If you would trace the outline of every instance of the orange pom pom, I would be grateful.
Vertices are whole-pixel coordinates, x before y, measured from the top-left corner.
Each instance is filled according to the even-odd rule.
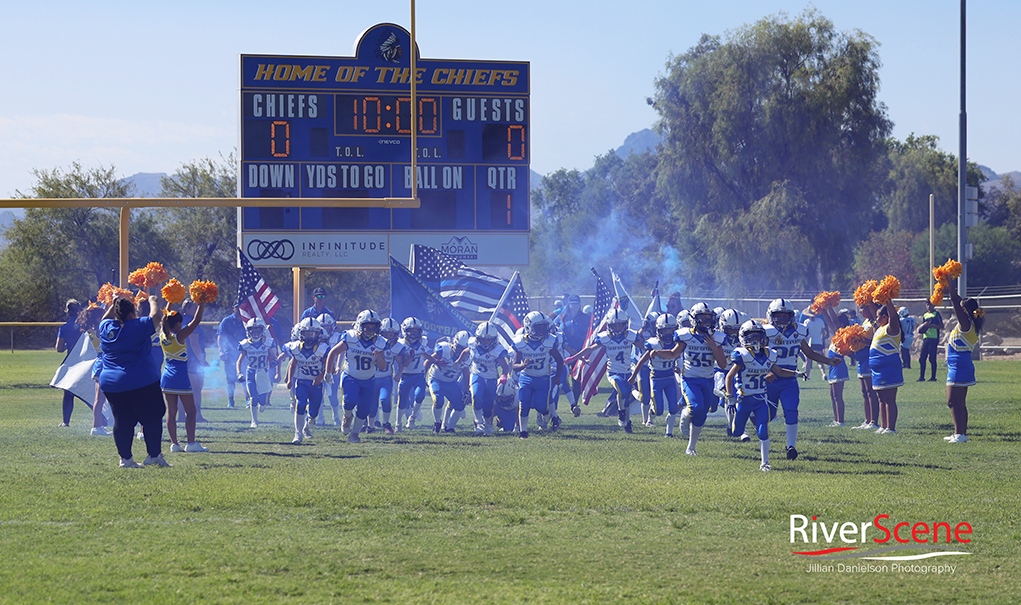
[[[872,298],[874,302],[880,305],[885,305],[892,300],[899,296],[901,285],[898,279],[893,276],[886,276],[873,292]]]
[[[129,274],[128,281],[129,284],[136,286],[140,288],[145,288],[146,276],[144,269],[137,269]]]
[[[873,293],[879,284],[874,280],[867,281],[857,288],[854,294],[854,300],[859,307],[862,307],[873,302]]]
[[[871,339],[866,330],[861,325],[852,325],[839,329],[831,340],[838,353],[842,355],[848,355],[861,350],[870,345]]]
[[[818,314],[828,308],[834,308],[838,306],[841,299],[839,291],[833,292],[827,292],[825,291],[815,296],[810,309],[813,313]]]
[[[218,295],[218,289],[215,283],[208,281],[194,281],[189,287],[191,298],[195,303],[211,303],[215,301]]]
[[[933,294],[930,297],[930,302],[935,306],[939,306],[942,304],[945,293],[945,285],[941,282],[937,282],[935,285]]]
[[[138,287],[146,289],[153,288],[166,281],[170,277],[161,264],[156,262],[150,262],[144,267],[131,272],[128,279],[129,283]]]
[[[188,293],[188,290],[181,282],[176,279],[172,279],[161,289],[161,293],[164,299],[173,304],[181,304]]]
[[[108,282],[99,288],[96,300],[104,305],[108,305],[112,302],[114,287],[111,283]]]

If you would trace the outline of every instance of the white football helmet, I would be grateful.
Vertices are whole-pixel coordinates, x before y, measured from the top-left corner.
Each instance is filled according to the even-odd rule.
[[[715,329],[717,321],[717,314],[704,302],[698,302],[691,308],[689,312],[694,328],[702,330],[706,332],[711,332]]]
[[[738,335],[742,322],[739,313],[733,309],[725,309],[719,316],[718,325],[719,329],[723,331],[729,336]]]
[[[611,336],[619,336],[628,330],[629,320],[627,314],[621,309],[614,308],[607,312],[604,320],[607,326],[607,329]]]
[[[313,344],[320,341],[323,331],[321,322],[317,319],[309,317],[300,321],[298,325],[299,336],[302,342],[306,344]]]
[[[779,298],[772,301],[767,310],[767,318],[770,324],[778,329],[782,330],[789,326],[794,321],[795,312],[788,300]]]
[[[482,322],[477,328],[475,334],[478,345],[485,351],[488,351],[495,347],[499,336],[498,329],[494,325],[489,322]]]
[[[768,345],[768,339],[762,324],[754,320],[749,320],[740,327],[739,338],[742,346],[752,353],[756,354],[766,349]]]
[[[382,320],[377,312],[370,310],[364,310],[356,316],[354,324],[355,331],[359,338],[365,340],[370,340],[376,338],[380,332]]]
[[[246,334],[250,340],[255,341],[262,340],[265,335],[266,324],[262,319],[255,317],[248,320],[245,325]]]
[[[315,318],[320,322],[323,329],[326,334],[332,334],[336,326],[336,322],[333,316],[327,313],[324,313]]]
[[[671,314],[665,313],[658,316],[656,323],[656,327],[657,335],[662,342],[673,341],[674,335],[678,328],[678,324],[675,317]]]
[[[390,317],[382,319],[379,331],[381,336],[383,336],[386,340],[391,341],[395,339],[400,333],[400,327],[394,319]]]
[[[643,325],[643,331],[654,332],[656,325],[656,320],[660,314],[660,313],[654,311],[650,311],[644,318]]]
[[[501,399],[507,399],[515,397],[516,394],[514,384],[509,380],[501,382],[498,381],[495,396]]]
[[[905,319],[910,316],[909,315],[909,310],[905,307],[900,307],[898,310],[898,314],[901,319]]]
[[[691,328],[692,324],[689,312],[687,309],[682,309],[678,314],[676,318],[677,323],[680,327],[684,327]]]
[[[455,349],[455,350],[459,351],[467,347],[470,339],[470,334],[466,331],[463,330],[456,333],[451,341],[451,343]]]
[[[544,340],[549,336],[550,328],[550,321],[544,314],[538,311],[532,311],[525,316],[523,323],[526,338],[535,341],[540,341]]]
[[[424,327],[424,325],[421,321],[414,317],[408,317],[403,321],[401,325],[403,336],[407,342],[416,343],[421,340]]]

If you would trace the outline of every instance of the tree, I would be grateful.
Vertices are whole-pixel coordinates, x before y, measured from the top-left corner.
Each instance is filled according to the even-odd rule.
[[[885,181],[884,191],[880,203],[883,208],[890,230],[919,232],[929,228],[929,194],[934,196],[936,227],[956,220],[958,213],[958,162],[954,155],[944,152],[938,148],[938,137],[931,135],[917,137],[912,133],[902,142],[892,138],[887,141],[890,169]],[[969,161],[967,179],[969,186],[978,187],[985,178],[976,164]]]
[[[799,282],[825,288],[849,269],[854,246],[872,225],[885,157],[884,141],[892,128],[884,106],[876,97],[879,85],[877,41],[862,32],[839,33],[829,21],[810,8],[794,21],[781,14],[741,28],[724,39],[706,35],[689,51],[668,61],[666,74],[657,80],[655,96],[650,101],[660,115],[657,128],[663,138],[659,161],[658,191],[676,218],[675,231],[693,231],[703,218],[714,213],[720,217],[716,226],[734,225],[761,200],[791,219],[781,226],[788,240],[808,244],[795,252],[812,261],[800,269]],[[746,267],[757,266],[754,245],[732,251],[726,264],[717,264],[702,286],[742,289],[749,280],[758,279]],[[725,236],[705,227],[684,245],[692,251],[707,250]],[[776,196],[774,186],[780,182],[789,194]]]
[[[182,280],[210,280],[220,284],[237,284],[239,277],[236,252],[237,230],[237,207],[185,207],[158,209],[153,212],[166,236],[170,239],[179,259],[171,271]],[[236,198],[236,159],[232,154],[219,162],[206,158],[182,164],[173,175],[161,179],[160,197],[191,198]]]
[[[854,256],[854,285],[860,284],[868,280],[881,280],[888,275],[896,276],[905,290],[915,290],[928,288],[928,280],[922,281],[912,253],[916,238],[912,232],[885,230],[878,232],[874,232],[856,248]]]
[[[94,298],[101,284],[114,279],[118,263],[119,213],[115,209],[96,207],[72,208],[28,208],[23,219],[15,220],[5,233],[9,243],[3,252],[0,273],[0,309],[5,317],[27,320],[46,321],[61,316],[65,299],[73,297],[82,300]],[[131,197],[133,187],[117,176],[115,167],[87,169],[75,161],[69,169],[33,170],[37,183],[26,193],[16,192],[16,198],[82,198]],[[169,249],[166,242],[155,229],[152,219],[143,215],[134,217],[129,234],[130,260],[135,267],[151,260],[164,260]]]

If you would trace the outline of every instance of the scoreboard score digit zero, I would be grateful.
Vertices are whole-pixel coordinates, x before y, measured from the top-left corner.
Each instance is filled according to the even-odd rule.
[[[529,126],[529,63],[416,59],[416,98],[411,101],[410,34],[398,25],[380,23],[359,36],[354,57],[325,57],[241,55],[240,197],[363,198],[410,197],[414,179],[421,208],[259,207],[257,200],[239,213],[239,243],[256,265],[387,267],[390,253],[401,259],[413,242],[448,250],[471,264],[527,265],[528,259],[530,145]],[[417,171],[411,172],[411,129],[417,130]],[[286,238],[290,245],[266,245]],[[279,250],[294,250],[286,259]]]

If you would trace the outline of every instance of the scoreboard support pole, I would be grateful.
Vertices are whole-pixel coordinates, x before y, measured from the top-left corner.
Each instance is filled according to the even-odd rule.
[[[34,198],[0,199],[0,208],[78,208],[82,207],[119,208],[119,284],[121,288],[128,288],[129,260],[129,236],[130,212],[132,208],[215,207],[350,207],[420,208],[420,199],[413,198],[258,198],[258,204],[238,204],[243,198]],[[304,286],[304,278],[295,267],[295,292],[297,301],[298,281]]]

